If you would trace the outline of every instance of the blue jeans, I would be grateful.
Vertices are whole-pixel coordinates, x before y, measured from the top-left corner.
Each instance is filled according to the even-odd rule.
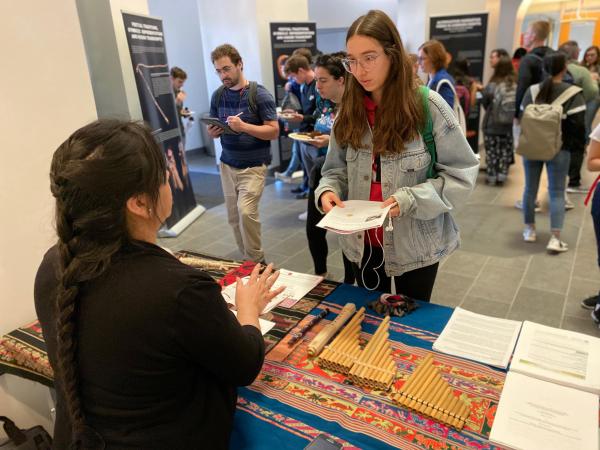
[[[530,225],[535,224],[535,199],[536,199],[541,175],[544,164],[546,164],[548,179],[548,187],[550,199],[550,222],[552,231],[559,231],[563,229],[565,210],[565,193],[566,177],[568,172],[570,159],[570,153],[566,150],[560,150],[552,160],[544,161],[530,160],[523,158],[525,173],[525,188],[523,196],[523,201],[524,223]]]
[[[288,164],[288,166],[284,172],[285,176],[291,177],[293,173],[299,169],[301,165],[300,151],[299,146],[299,141],[294,140],[292,144],[291,158]]]

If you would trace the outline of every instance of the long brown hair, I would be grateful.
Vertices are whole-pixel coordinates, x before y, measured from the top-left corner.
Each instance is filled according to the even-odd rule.
[[[417,137],[424,122],[423,102],[415,84],[412,65],[404,48],[398,31],[391,19],[383,11],[372,10],[354,21],[347,33],[346,42],[355,35],[365,36],[377,40],[390,60],[390,69],[384,85],[381,104],[377,108],[376,125],[373,130],[373,152],[378,153],[388,152],[395,153],[402,152],[406,143]],[[369,126],[363,100],[367,93],[353,75],[348,75],[339,113],[334,123],[334,131],[336,139],[342,146],[351,146],[356,149],[363,147],[362,139]]]
[[[160,186],[166,182],[166,164],[164,156],[149,128],[142,124],[112,120],[100,120],[83,127],[72,134],[54,153],[50,170],[51,191],[56,200],[56,229],[58,237],[57,247],[60,255],[59,282],[56,299],[57,323],[57,361],[58,367],[54,367],[59,388],[63,393],[71,429],[71,449],[104,449],[103,438],[86,423],[84,407],[80,393],[80,381],[78,364],[78,329],[86,326],[78,321],[80,292],[88,283],[102,275],[110,265],[113,257],[130,238],[127,227],[126,212],[126,200],[136,194],[145,193],[150,197],[152,206],[157,204]]]
[[[499,83],[504,82],[508,85],[511,86],[516,83],[516,76],[513,64],[511,59],[507,56],[503,56],[499,58],[490,81],[491,82]]]

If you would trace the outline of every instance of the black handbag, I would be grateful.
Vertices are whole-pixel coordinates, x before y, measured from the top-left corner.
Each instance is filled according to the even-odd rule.
[[[52,446],[52,439],[48,433],[43,427],[38,425],[28,429],[19,429],[13,421],[4,416],[0,416],[0,422],[3,422],[3,427],[8,437],[8,441],[0,442],[0,450],[51,450]]]

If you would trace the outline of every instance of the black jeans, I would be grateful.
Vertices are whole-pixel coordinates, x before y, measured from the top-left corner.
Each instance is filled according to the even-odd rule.
[[[366,245],[364,251],[361,267],[360,269],[356,263],[352,263],[358,286],[387,293],[391,292],[391,278],[386,275],[382,262],[384,256],[382,247],[373,247]],[[436,277],[439,263],[410,271],[398,276],[394,277],[396,290],[396,293],[405,295],[423,301],[430,301],[432,292]],[[381,265],[378,269],[374,268]]]
[[[581,171],[582,165],[584,158],[584,148],[571,151],[571,155],[568,174],[569,178],[568,185],[570,187],[578,187],[581,183]]]
[[[319,211],[315,205],[315,190],[312,186],[309,190],[307,212],[306,233],[310,252],[314,263],[315,274],[322,274],[327,272],[327,266],[328,246],[326,236],[326,229],[315,226],[324,216]],[[342,252],[344,271],[344,283],[349,284],[354,284],[355,279],[352,264]],[[320,166],[314,169],[320,171]]]

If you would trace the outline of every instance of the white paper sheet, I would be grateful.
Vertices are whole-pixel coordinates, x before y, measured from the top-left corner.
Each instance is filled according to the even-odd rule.
[[[285,269],[280,269],[280,274],[272,289],[276,289],[285,285],[285,290],[269,302],[261,314],[266,313],[281,303],[285,307],[291,307],[301,299],[322,281],[324,277],[303,273],[295,272]],[[222,294],[227,303],[235,305],[235,295],[236,289],[235,282],[221,290]],[[245,277],[243,282],[247,282],[249,277]]]
[[[275,326],[275,322],[259,318],[259,323],[262,336],[263,335],[264,335],[269,331]],[[237,311],[233,310],[232,309],[233,314],[237,317]]]
[[[598,394],[600,394],[600,339],[588,335],[546,326],[527,321],[523,325],[511,365],[510,370],[548,381]]]
[[[344,208],[336,206],[328,213],[324,217],[317,225],[318,226],[339,234],[349,234],[369,229],[381,227],[385,220],[392,205],[382,208],[382,202],[367,201],[359,200],[349,200],[344,202]]]
[[[521,328],[522,322],[496,318],[471,312],[461,308],[457,307],[440,335],[433,345],[433,349],[445,353],[488,364],[497,367],[503,368],[507,367]]]
[[[490,435],[490,441],[501,446],[522,450],[598,450],[598,396],[585,392],[543,381],[517,373],[508,372]]]

